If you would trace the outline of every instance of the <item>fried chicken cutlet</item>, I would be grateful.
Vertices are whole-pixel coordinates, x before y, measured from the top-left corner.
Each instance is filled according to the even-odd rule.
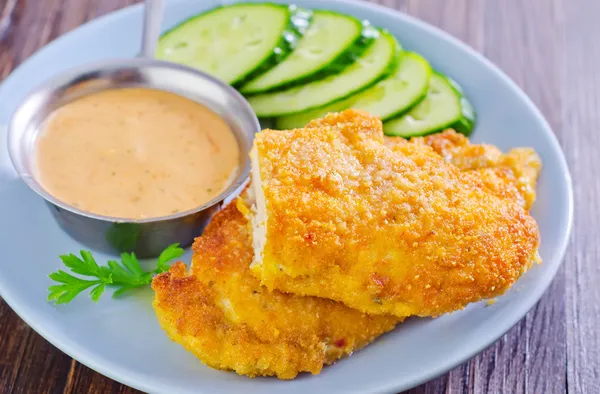
[[[513,188],[516,187],[520,197],[520,204],[529,210],[535,201],[537,180],[541,167],[541,160],[535,151],[530,148],[515,148],[504,154],[495,146],[487,144],[471,144],[467,137],[452,130],[447,130],[443,132],[423,137],[416,137],[411,139],[409,143],[413,143],[430,146],[447,161],[453,164],[462,170],[474,170],[480,173],[492,190],[510,189],[510,193],[514,192]],[[399,137],[384,137],[386,145],[392,147],[405,145],[407,141]],[[491,170],[482,170],[486,168]]]
[[[301,371],[319,374],[324,364],[330,364],[373,341],[377,336],[392,329],[401,319],[385,315],[371,316],[347,307],[341,303],[316,297],[302,297],[266,289],[250,274],[249,267],[253,257],[253,252],[248,222],[233,202],[215,215],[202,236],[197,238],[193,246],[193,259],[190,271],[180,262],[173,265],[169,271],[155,277],[152,284],[155,294],[154,307],[161,325],[171,338],[193,353],[205,364],[218,369],[233,370],[242,375],[255,376],[276,376],[281,379],[292,379]],[[238,201],[239,208],[244,209],[243,201]]]
[[[361,111],[350,110],[340,113],[332,113],[302,129],[277,131],[269,130],[257,134],[252,152],[252,189],[256,199],[253,216],[255,257],[251,269],[266,287],[300,295],[318,296],[340,301],[353,308],[375,314],[434,316],[460,309],[469,303],[503,294],[537,258],[539,235],[536,222],[515,199],[490,192],[489,187],[475,172],[461,171],[425,144],[408,143],[392,148],[385,145],[380,120]]]

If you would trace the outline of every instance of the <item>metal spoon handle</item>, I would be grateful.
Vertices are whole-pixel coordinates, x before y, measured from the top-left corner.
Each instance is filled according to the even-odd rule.
[[[144,26],[142,48],[142,56],[148,58],[153,58],[155,54],[157,43],[160,35],[163,16],[164,4],[164,0],[145,0]]]

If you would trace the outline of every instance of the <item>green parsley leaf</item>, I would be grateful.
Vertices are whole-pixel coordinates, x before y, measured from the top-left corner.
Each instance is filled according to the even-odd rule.
[[[138,285],[136,286],[123,286],[117,289],[113,294],[112,298],[115,299],[120,297],[124,294],[130,291],[144,286],[145,285]]]
[[[110,259],[105,266],[99,266],[90,251],[80,251],[81,258],[73,254],[64,255],[60,256],[61,261],[72,273],[96,278],[92,280],[83,279],[61,270],[51,273],[48,277],[56,283],[48,288],[48,301],[57,304],[67,304],[84,291],[92,287],[90,294],[92,300],[97,303],[107,286],[117,287],[112,298],[119,297],[130,290],[150,284],[154,275],[167,271],[169,267],[168,262],[181,256],[185,251],[177,244],[173,244],[166,248],[159,256],[156,269],[148,272],[144,271],[139,261],[134,253],[122,253],[120,262]]]
[[[60,284],[49,287],[48,301],[54,301],[56,304],[67,303],[74,299],[78,294],[92,286],[103,283],[99,280],[85,280],[71,275],[64,271],[60,270],[51,274],[50,273],[50,278]]]
[[[83,260],[75,255],[74,254],[64,255],[60,257],[66,267],[70,268],[72,272],[82,275],[87,276],[93,276],[97,277],[100,276],[100,270],[98,266],[93,258],[89,252],[81,251],[81,255],[83,258]]]
[[[121,260],[124,266],[133,274],[139,276],[144,274],[144,272],[141,266],[134,253],[122,253],[121,256]]]
[[[184,251],[182,248],[180,248],[178,243],[169,246],[162,252],[158,258],[156,273],[164,272],[168,270],[168,265],[166,264],[170,261],[180,257],[183,255]]]
[[[95,287],[90,293],[90,295],[93,301],[97,303],[101,295],[104,291],[105,287],[105,284],[103,283]]]

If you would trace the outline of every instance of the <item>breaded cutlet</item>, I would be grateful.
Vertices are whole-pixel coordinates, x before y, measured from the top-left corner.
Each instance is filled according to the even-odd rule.
[[[154,307],[161,325],[171,338],[193,353],[204,363],[214,368],[235,371],[240,375],[257,376],[276,376],[281,379],[291,379],[301,372],[319,373],[323,367],[363,347],[380,335],[392,329],[401,319],[389,316],[371,316],[347,307],[338,302],[315,297],[302,297],[266,289],[250,273],[249,268],[253,255],[251,237],[247,220],[233,202],[216,214],[202,236],[196,239],[193,246],[193,261],[189,272],[181,261],[173,265],[169,271],[154,278],[152,286],[155,292]],[[243,210],[248,210],[240,199],[237,205]]]
[[[375,314],[434,316],[460,309],[469,303],[503,294],[538,258],[539,233],[536,222],[514,198],[492,193],[484,180],[447,162],[429,146],[414,143],[400,144],[393,148],[385,145],[380,120],[361,111],[348,110],[313,121],[305,129],[285,130],[266,130],[256,135],[252,153],[252,190],[256,200],[253,215],[255,257],[250,270],[268,288],[300,295],[316,296],[340,301],[353,308]]]
[[[537,179],[542,166],[540,158],[533,148],[518,147],[504,153],[495,146],[488,144],[472,144],[467,137],[450,129],[443,132],[423,137],[411,138],[410,143],[430,146],[434,151],[440,155],[447,161],[453,164],[462,170],[480,170],[484,168],[494,168],[494,172],[498,173],[504,179],[513,183],[522,197],[522,205],[529,210],[535,201]],[[403,145],[407,143],[404,139],[397,137],[385,137],[385,144],[389,146]],[[482,171],[486,173],[490,171]]]
[[[336,305],[332,318],[342,316],[341,320],[324,320],[320,324],[328,327],[326,331],[339,333],[325,340],[325,353],[316,344],[324,338],[303,340],[305,347],[289,346],[295,342],[288,340],[280,341],[271,339],[280,336],[276,327],[299,324],[293,317],[307,305],[320,304],[322,300],[311,297],[297,297],[275,291],[271,293],[249,274],[247,267],[253,257],[247,219],[230,205],[215,217],[203,236],[198,238],[194,246],[194,267],[188,272],[181,262],[173,266],[170,272],[157,277],[153,285],[156,292],[155,308],[161,324],[173,339],[182,344],[207,364],[220,369],[232,369],[251,376],[274,375],[287,380],[302,371],[318,372],[324,364],[331,363],[355,349],[363,346],[379,334],[392,328],[396,320],[382,316],[365,319],[361,313],[346,313],[347,308],[326,300],[317,310],[325,309],[328,304]],[[525,152],[526,160],[516,160],[512,170],[503,164],[502,153],[491,145],[480,146],[469,144],[465,138],[451,131],[411,140],[412,143],[429,145],[446,160],[474,175],[485,188],[505,198],[524,201],[517,188],[514,173],[522,174],[528,171],[533,191],[539,169],[537,156],[526,149],[516,151]],[[274,321],[265,318],[268,309],[279,315],[279,311],[284,305],[291,315]],[[339,324],[352,324],[360,324],[356,332],[350,333],[351,344]],[[385,137],[385,143],[391,146],[407,144],[405,140],[395,137]],[[306,322],[315,323],[314,313],[307,320],[304,312],[299,315]],[[238,207],[248,215],[247,203],[239,201]],[[303,330],[303,339],[313,329],[314,325]],[[360,316],[357,320],[352,320],[353,315]],[[260,302],[264,307],[257,307]],[[362,337],[359,330],[365,333]]]

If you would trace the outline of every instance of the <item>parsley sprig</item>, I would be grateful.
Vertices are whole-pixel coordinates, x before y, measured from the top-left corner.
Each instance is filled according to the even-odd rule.
[[[121,253],[121,263],[114,260],[109,260],[106,266],[99,266],[90,252],[84,250],[80,251],[81,258],[73,254],[59,256],[63,263],[72,273],[95,279],[83,279],[61,270],[51,273],[49,276],[56,284],[49,287],[48,301],[58,304],[67,304],[84,291],[91,288],[90,295],[93,301],[97,302],[107,286],[117,287],[112,298],[118,297],[131,290],[150,284],[154,275],[167,271],[169,267],[168,262],[181,256],[185,251],[177,244],[172,244],[163,251],[158,258],[156,268],[151,271],[144,271],[134,253]]]

